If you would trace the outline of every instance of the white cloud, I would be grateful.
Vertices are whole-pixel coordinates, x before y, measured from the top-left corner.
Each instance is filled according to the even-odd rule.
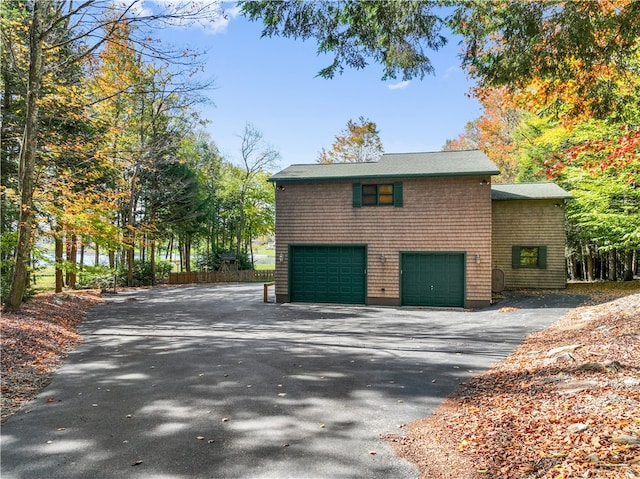
[[[127,10],[129,16],[138,17],[145,17],[149,16],[153,14],[153,9],[148,7],[148,3],[141,1],[133,3],[123,3],[112,0],[112,7],[117,13],[125,9]]]
[[[184,28],[199,27],[207,34],[220,34],[225,33],[230,22],[240,14],[241,8],[234,2],[224,2],[220,0],[186,0],[181,2],[173,3],[167,0],[138,0],[132,4],[116,4],[116,0],[112,0],[117,8],[127,7],[132,15],[139,17],[151,16],[161,11],[174,13],[174,18],[167,18],[163,20],[165,26]]]
[[[221,14],[216,20],[205,27],[205,32],[212,34],[218,34],[225,33],[229,24],[231,20],[235,19],[240,13],[241,10],[239,6],[235,5],[229,8],[223,5]]]
[[[392,90],[403,89],[407,88],[409,86],[410,82],[410,81],[405,80],[395,84],[391,84],[387,85],[388,88]]]
[[[457,73],[461,71],[461,70],[459,66],[451,66],[446,70],[442,76],[443,79],[449,79],[451,76],[459,74]]]

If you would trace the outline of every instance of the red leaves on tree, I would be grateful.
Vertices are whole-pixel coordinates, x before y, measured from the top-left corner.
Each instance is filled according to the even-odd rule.
[[[625,125],[620,128],[621,134],[618,138],[589,140],[567,148],[563,153],[556,153],[545,160],[546,176],[550,179],[557,178],[568,165],[579,167],[593,176],[597,176],[611,169],[615,171],[621,171],[629,167],[631,168],[628,174],[628,182],[632,187],[637,183],[640,172],[640,129],[631,129]]]

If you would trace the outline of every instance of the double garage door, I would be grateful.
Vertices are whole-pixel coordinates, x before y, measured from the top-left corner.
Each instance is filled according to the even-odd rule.
[[[367,298],[366,261],[366,247],[357,245],[336,246],[332,245],[301,245],[291,246],[289,259],[290,273],[290,302],[315,302],[357,304],[364,304]],[[413,252],[400,254],[400,300],[402,305],[445,307],[463,307],[465,295],[465,253],[438,253]]]

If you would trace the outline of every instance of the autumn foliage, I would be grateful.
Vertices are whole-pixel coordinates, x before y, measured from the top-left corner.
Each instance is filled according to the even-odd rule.
[[[197,106],[207,100],[202,92],[212,86],[212,80],[203,78],[200,53],[187,46],[178,47],[159,39],[159,28],[186,27],[218,20],[221,13],[218,2],[157,2],[147,8],[137,8],[134,2],[67,2],[6,0],[0,3],[2,41],[0,101],[2,105],[0,204],[0,297],[6,310],[17,311],[30,292],[35,272],[44,264],[55,266],[56,291],[83,286],[105,286],[117,281],[130,285],[157,282],[166,268],[156,267],[163,248],[165,260],[187,271],[199,261],[196,251],[213,258],[217,249],[249,256],[253,238],[273,233],[273,191],[267,181],[267,163],[251,176],[238,200],[243,169],[223,158],[204,128]],[[140,262],[150,273],[143,278],[136,274]],[[93,259],[90,267],[83,252],[91,248]],[[52,242],[54,259],[50,262],[48,256]]]
[[[457,6],[451,21],[453,29],[465,36],[464,65],[478,84],[472,91],[484,107],[483,114],[469,124],[462,135],[446,146],[473,143],[488,155],[503,172],[497,180],[528,182],[554,181],[573,195],[567,206],[567,259],[570,279],[630,279],[637,273],[640,247],[640,195],[637,187],[640,180],[640,58],[640,2],[625,0],[516,2],[497,0]]]
[[[318,163],[326,164],[337,163],[348,163],[371,162],[378,161],[384,152],[383,146],[380,138],[376,123],[366,118],[361,116],[358,121],[348,120],[346,127],[335,138],[331,148],[327,150],[323,147],[318,156]]]
[[[576,166],[587,172],[594,177],[608,173],[624,172],[626,182],[631,189],[637,187],[640,180],[640,129],[633,129],[623,124],[620,128],[620,135],[611,139],[607,138],[588,139],[576,145],[571,146],[562,152],[557,152],[549,156],[544,162],[547,178],[554,179],[562,175],[564,168],[568,166]]]

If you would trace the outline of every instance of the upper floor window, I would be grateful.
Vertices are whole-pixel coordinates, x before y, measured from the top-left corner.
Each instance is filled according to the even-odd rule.
[[[547,250],[546,246],[526,246],[514,245],[512,248],[512,268],[535,268],[546,269],[546,262]]]
[[[353,186],[353,207],[370,206],[394,206],[398,207],[403,205],[402,192],[402,183],[374,184],[363,184],[355,183]]]

